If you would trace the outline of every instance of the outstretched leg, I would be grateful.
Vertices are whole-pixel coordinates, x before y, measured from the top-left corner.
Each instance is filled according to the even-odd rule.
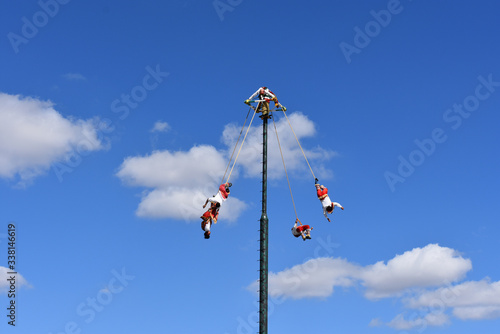
[[[336,206],[342,208],[340,209],[344,210],[344,208],[340,203],[336,202],[332,202],[333,208]]]

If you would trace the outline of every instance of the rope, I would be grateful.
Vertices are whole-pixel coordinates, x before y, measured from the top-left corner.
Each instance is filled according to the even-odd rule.
[[[224,175],[221,181],[222,184],[223,182],[230,164],[232,160],[233,156],[242,134],[243,130],[248,119],[249,114],[252,108],[250,107],[247,114],[246,118],[242,127],[237,141],[234,147],[229,161],[228,162]]]
[[[312,169],[305,154],[304,150],[303,150],[301,145],[297,137],[289,120],[287,116],[285,111],[283,111],[284,114],[292,131],[299,146],[306,161],[307,165],[308,165],[314,179],[316,179],[316,178]]]
[[[300,222],[300,221],[298,218],[296,207],[295,205],[291,187],[284,159],[281,147],[277,130],[275,122],[273,116],[273,123],[275,131],[280,152],[283,164],[289,188],[293,206],[297,220]]]
[[[256,114],[256,110],[255,110],[252,117],[248,127],[245,135],[239,149],[236,157],[227,179],[226,182],[230,182],[229,181],[230,178],[235,165],[241,151],[241,149],[248,134],[249,130],[250,129],[254,118]]]

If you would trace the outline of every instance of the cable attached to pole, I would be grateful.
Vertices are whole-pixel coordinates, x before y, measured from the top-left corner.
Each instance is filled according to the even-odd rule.
[[[308,165],[312,175],[315,180],[316,178],[312,169],[305,154],[304,150],[303,150],[301,145],[290,122],[287,116],[285,111],[283,109],[283,112],[293,133],[298,144],[306,161],[307,165]]]
[[[281,156],[288,184],[293,205],[296,217],[296,219],[300,221],[298,218],[296,207],[294,201],[293,195],[289,179],[285,163],[281,147],[279,139],[279,137],[276,125],[273,116],[273,123],[275,131],[277,138],[277,140]]]
[[[246,118],[242,127],[240,131],[239,136],[236,143],[234,147],[229,161],[228,162],[224,175],[221,181],[221,183],[224,183],[224,179],[225,177],[231,162],[235,151],[240,139],[244,128],[249,116],[250,112],[253,109],[250,107],[247,114]]]
[[[248,127],[245,135],[239,149],[236,157],[234,161],[226,182],[230,182],[229,181],[230,178],[235,165],[241,151],[241,149],[247,136],[252,124],[252,123],[257,111],[255,110],[252,117]]]

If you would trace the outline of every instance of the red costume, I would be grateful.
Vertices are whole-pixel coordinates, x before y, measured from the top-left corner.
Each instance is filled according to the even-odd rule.
[[[322,188],[324,189],[318,188],[317,189],[317,193],[318,199],[322,200],[326,198],[328,195],[328,189],[325,187]]]
[[[310,227],[309,225],[301,225],[297,227],[296,230],[301,233],[302,232],[311,228]],[[298,238],[298,235],[297,236]]]
[[[222,184],[219,186],[219,190],[221,194],[223,199],[225,200],[229,196],[229,192],[226,191],[226,184]]]
[[[332,202],[328,194],[328,189],[322,185],[316,184],[315,183],[318,198],[321,202],[323,209],[324,216],[329,220],[329,219],[326,214],[331,214],[336,206],[341,208],[342,210],[344,209],[340,203],[336,202]]]
[[[211,206],[211,208],[206,211],[201,217],[204,222],[210,220],[216,223],[218,218],[219,213],[218,208],[214,207],[216,206]],[[203,225],[202,228],[203,230]]]
[[[310,239],[310,232],[312,228],[308,225],[303,225],[297,226],[298,222],[299,223],[301,222],[297,219],[294,225],[291,230],[293,235],[296,237],[302,236],[303,240]]]

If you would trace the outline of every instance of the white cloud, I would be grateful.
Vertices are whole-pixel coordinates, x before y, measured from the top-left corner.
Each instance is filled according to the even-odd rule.
[[[316,258],[277,273],[271,273],[269,278],[270,294],[279,295],[291,298],[326,297],[332,294],[335,286],[350,286],[356,283],[366,287],[365,296],[370,299],[384,298],[403,294],[410,289],[434,286],[441,286],[449,282],[459,280],[471,267],[470,260],[461,258],[455,250],[434,244],[430,244],[423,248],[416,248],[401,255],[397,255],[386,264],[382,261],[372,265],[362,266],[348,262],[347,260],[331,258]]]
[[[160,151],[155,151],[149,155],[145,156],[131,157],[126,158],[120,167],[117,176],[129,185],[153,188],[178,187],[192,188],[209,183],[215,186],[222,178],[222,174],[226,167],[226,163],[224,155],[211,146],[203,145],[193,147],[188,151],[183,151],[171,152],[166,150]]]
[[[104,148],[97,135],[97,120],[91,120],[69,119],[65,118],[53,108],[53,103],[49,101],[44,101],[33,98],[0,93],[0,177],[9,178],[19,176],[22,185],[48,170],[53,162],[64,160],[72,150],[96,151]]]
[[[65,79],[75,81],[81,81],[86,80],[86,77],[79,73],[67,73],[62,75]]]
[[[7,273],[12,271],[8,268],[1,266],[0,267],[0,293],[6,293],[10,288],[10,283],[8,280],[12,274]],[[16,289],[17,289],[24,286],[30,288],[31,286],[26,280],[23,276],[18,273],[16,274],[15,275],[15,279]]]
[[[417,291],[413,297],[403,299],[403,303],[405,307],[415,311],[409,311],[410,314],[406,320],[403,314],[397,316],[385,325],[398,330],[404,330],[417,329],[421,330],[431,326],[443,326],[449,324],[451,316],[464,320],[479,320],[500,318],[500,281],[492,282],[487,278],[480,281],[470,281],[453,285],[450,283],[442,285],[448,285],[429,291]],[[379,321],[378,324],[384,324]]]
[[[354,285],[360,267],[342,259],[326,258],[319,258],[309,260],[304,263],[277,273],[269,273],[269,292],[270,296],[296,299],[307,298],[323,298],[332,294],[335,287],[348,287]],[[252,291],[255,291],[259,282],[254,282],[247,288]]]
[[[447,309],[451,308],[454,316],[463,320],[472,319],[483,319],[496,318],[500,317],[500,281],[492,282],[488,279],[484,279],[480,281],[470,281],[455,285],[444,287],[431,291],[427,291],[417,296],[406,301],[406,306],[410,308],[434,308],[439,307],[443,309]]]
[[[369,327],[379,327],[385,324],[378,318],[374,318],[376,319],[372,319],[369,324]]]
[[[382,298],[396,297],[400,299],[404,307],[411,310],[409,314],[400,314],[387,323],[377,318],[370,322],[371,327],[384,325],[399,330],[405,330],[448,325],[452,316],[464,320],[476,320],[500,318],[500,281],[492,282],[487,278],[480,281],[470,281],[458,283],[472,267],[470,259],[465,259],[455,250],[435,244],[430,244],[422,248],[415,248],[394,257],[385,263],[381,261],[372,265],[362,266],[343,259],[329,257],[310,259],[303,263],[276,273],[269,273],[269,296],[294,299],[309,298],[325,298],[333,294],[335,287],[364,287],[364,297],[373,301]],[[254,291],[258,289],[258,282],[254,281],[247,289]]]
[[[204,210],[202,206],[205,202],[212,194],[202,191],[202,188],[166,187],[168,188],[156,189],[146,193],[143,197],[136,212],[137,216],[152,218],[166,218],[181,219],[187,221],[198,220]],[[226,202],[221,206],[220,213],[221,220],[225,221],[234,222],[238,218],[240,213],[245,209],[246,205],[243,201],[230,196]],[[210,188],[215,192],[217,187]]]
[[[150,132],[166,132],[170,130],[170,126],[167,122],[157,121],[154,125]]]
[[[367,289],[366,294],[367,298],[374,299],[388,297],[400,294],[409,288],[417,288],[433,286],[440,286],[447,282],[453,282],[463,278],[472,267],[470,260],[462,258],[455,250],[435,244],[430,244],[423,248],[416,248],[401,255],[397,255],[386,264],[382,261],[366,267],[362,276],[363,284]]]
[[[204,145],[194,147],[187,151],[172,152],[168,151],[156,151],[146,157],[127,157],[120,167],[117,176],[128,185],[144,187],[154,189],[144,193],[136,213],[140,217],[159,218],[169,218],[189,220],[194,220],[199,218],[203,212],[202,206],[207,198],[213,196],[218,190],[218,186],[227,163],[223,154],[211,146]],[[228,200],[222,205],[220,213],[225,220],[235,221],[247,205],[243,202],[230,195]]]
[[[322,164],[336,155],[336,153],[332,151],[324,149],[319,146],[313,149],[307,149],[302,142],[304,138],[316,136],[316,128],[313,122],[306,116],[301,113],[297,112],[287,116],[305,152],[307,158],[317,177],[322,178],[329,178],[334,173]],[[303,173],[304,172],[309,173],[308,166],[292,131],[286,119],[282,118],[276,122],[276,126],[286,166],[289,172]],[[239,155],[237,165],[243,167],[246,176],[254,177],[259,176],[261,172],[262,146],[262,125],[251,126],[244,144]],[[284,171],[275,130],[271,120],[268,127],[268,151],[273,153],[268,155],[268,178],[279,178],[284,177]],[[224,128],[222,139],[227,146],[228,150],[232,151],[240,133],[241,127],[234,124],[229,124]],[[246,132],[247,128],[245,128],[242,135],[235,154],[237,153]]]
[[[500,306],[480,306],[458,307],[453,308],[453,314],[454,316],[463,320],[472,320],[493,319],[500,318]]]
[[[429,326],[442,326],[446,325],[450,323],[449,316],[443,313],[437,312],[439,313],[429,313],[419,317],[417,313],[414,313],[411,319],[406,320],[402,314],[400,314],[397,316],[386,325],[397,330],[405,330],[418,329],[422,331]]]

